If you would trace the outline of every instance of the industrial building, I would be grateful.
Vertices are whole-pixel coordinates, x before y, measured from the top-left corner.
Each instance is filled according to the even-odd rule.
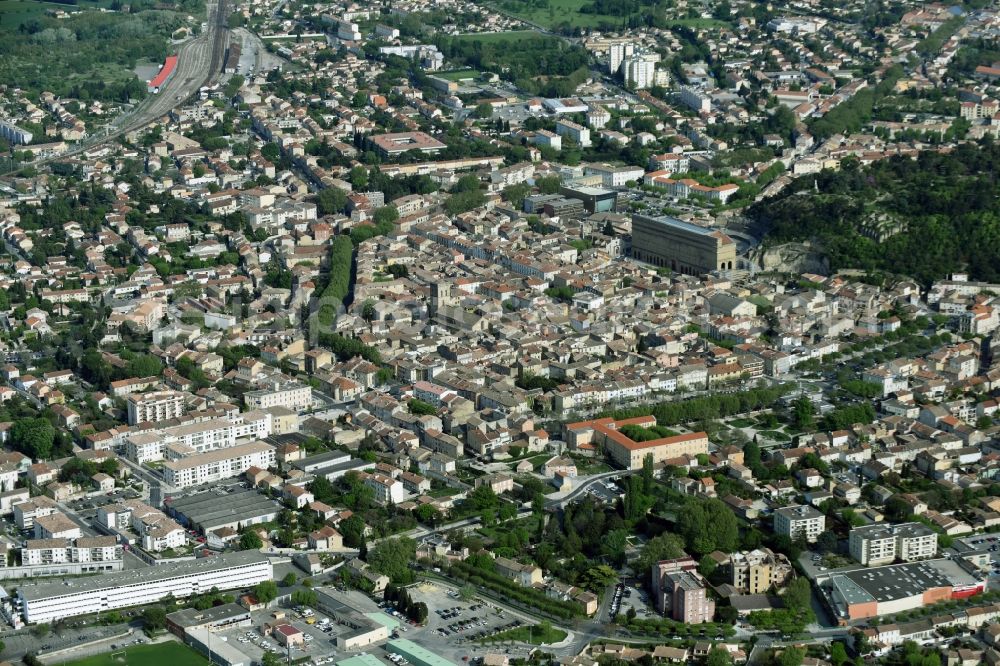
[[[153,79],[148,82],[147,89],[149,93],[155,94],[159,93],[162,87],[174,74],[177,68],[178,56],[167,56],[157,75]]]
[[[402,656],[408,661],[415,666],[457,666],[457,664],[438,655],[418,645],[407,639],[390,640],[386,647],[388,652],[398,654]]]
[[[45,623],[67,618],[157,602],[169,595],[181,598],[206,592],[214,587],[220,590],[249,588],[263,581],[273,579],[272,563],[260,552],[244,551],[173,564],[169,567],[152,567],[128,570],[91,577],[68,579],[34,585],[21,584],[13,601],[16,611],[26,623]]]
[[[736,266],[736,243],[721,230],[705,227],[670,217],[653,217],[636,214],[632,218],[632,236],[633,258],[656,266],[669,268],[673,271],[689,275],[700,275],[717,271],[730,271]]]
[[[317,590],[318,608],[338,623],[347,627],[350,631],[337,635],[336,640],[337,647],[342,650],[355,650],[388,639],[391,631],[390,624],[385,621],[386,617],[383,613],[366,613],[361,610],[350,605],[340,598],[331,590],[321,589]]]
[[[245,526],[259,524],[275,520],[282,509],[280,503],[254,490],[239,488],[233,492],[220,495],[219,491],[212,490],[185,496],[168,498],[164,504],[168,514],[183,525],[201,530],[206,533],[223,528],[229,528],[238,531]]]
[[[915,563],[901,564],[836,573],[816,579],[817,587],[840,623],[907,611],[943,601],[966,598],[985,591],[987,582],[974,573],[970,564],[967,569],[961,563],[948,559],[938,559]]]

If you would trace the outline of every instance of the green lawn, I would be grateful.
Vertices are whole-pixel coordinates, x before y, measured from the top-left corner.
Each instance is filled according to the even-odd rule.
[[[131,646],[125,649],[106,654],[94,656],[71,662],[66,663],[65,666],[204,666],[208,664],[208,660],[190,648],[180,643],[171,641],[169,642],[150,645]]]
[[[688,27],[694,29],[717,28],[733,27],[728,22],[710,18],[690,18],[686,19],[677,19],[669,21],[670,26]]]
[[[462,69],[464,70],[459,70],[443,72],[436,72],[434,75],[441,78],[452,81],[458,81],[476,78],[479,74],[478,71],[471,69]]]
[[[515,641],[537,645],[557,643],[565,639],[567,635],[566,631],[549,626],[535,625],[531,627],[522,627],[502,632],[485,640],[492,642]]]

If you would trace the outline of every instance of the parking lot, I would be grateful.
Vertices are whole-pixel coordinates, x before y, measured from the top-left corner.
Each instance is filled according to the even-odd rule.
[[[325,657],[345,658],[348,654],[338,656],[334,642],[337,634],[336,623],[320,613],[305,609],[277,609],[286,613],[284,618],[303,634],[304,643],[300,646],[293,646],[289,651],[284,645],[279,645],[274,637],[261,634],[262,624],[273,620],[274,609],[252,613],[252,626],[227,630],[219,634],[220,638],[255,661],[259,663],[266,652],[273,652],[283,657],[288,656],[294,661],[308,656],[318,664]]]
[[[627,614],[630,609],[634,610],[637,617],[642,618],[654,616],[658,613],[650,603],[649,596],[645,590],[635,588],[619,582],[615,589],[609,609],[610,616],[613,618],[620,614]]]
[[[504,631],[533,623],[529,618],[498,608],[487,600],[476,598],[465,600],[455,591],[444,586],[426,582],[409,588],[412,600],[426,603],[430,612],[426,625],[419,627],[402,624],[398,630],[410,632],[402,636],[424,645],[436,653],[457,663],[483,656],[487,653],[501,651],[511,655],[526,654],[526,646],[519,647],[511,645],[501,648],[492,646],[490,638]]]

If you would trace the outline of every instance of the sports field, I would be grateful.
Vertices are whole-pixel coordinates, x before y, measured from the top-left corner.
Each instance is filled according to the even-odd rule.
[[[177,642],[172,641],[158,644],[132,646],[112,652],[65,663],[61,666],[204,666],[208,664],[208,660],[187,646]]]

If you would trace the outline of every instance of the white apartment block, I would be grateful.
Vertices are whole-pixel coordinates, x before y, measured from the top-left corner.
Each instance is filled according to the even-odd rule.
[[[275,448],[263,442],[249,443],[199,454],[178,460],[168,461],[163,464],[163,475],[166,483],[176,488],[182,488],[232,478],[244,473],[248,468],[254,466],[264,469],[271,467],[275,464]]]
[[[938,548],[937,536],[935,532],[921,523],[914,522],[895,525],[879,524],[868,525],[852,529],[849,536],[849,551],[852,558],[864,565],[875,566],[891,563],[898,559],[907,562],[936,556]]]
[[[774,512],[774,530],[776,534],[786,536],[794,540],[801,537],[811,543],[816,541],[819,534],[825,530],[826,516],[815,508],[808,505],[778,508]]]
[[[680,101],[697,113],[707,113],[711,111],[711,98],[699,91],[688,87],[682,87],[679,96]]]
[[[568,120],[558,119],[555,125],[556,129],[556,133],[562,137],[569,137],[582,147],[589,147],[591,144],[590,129]]]
[[[655,82],[656,63],[652,60],[645,57],[635,57],[626,59],[622,66],[624,80],[626,84],[638,89],[645,89],[653,86]]]
[[[130,394],[127,399],[128,420],[129,426],[147,422],[159,422],[182,416],[185,412],[184,394],[178,391],[166,390],[147,393]]]
[[[186,545],[187,537],[183,528],[161,511],[140,501],[134,500],[126,500],[120,503],[106,505],[98,508],[96,520],[104,529],[120,534],[124,540],[132,540],[126,531],[131,529],[139,539],[143,548],[151,552],[157,552]]]
[[[53,500],[43,495],[35,497],[23,502],[12,505],[16,525],[21,530],[33,530],[36,518],[50,515],[58,512],[57,504]]]
[[[99,536],[95,537],[82,537],[74,539],[29,539],[21,551],[22,565],[40,565],[99,562],[121,560],[123,556],[122,549],[114,536]]]
[[[244,396],[244,401],[249,409],[268,409],[274,407],[284,407],[296,412],[308,409],[313,405],[312,391],[311,387],[295,382],[291,382],[273,389],[260,390],[247,392]]]
[[[403,502],[407,495],[406,491],[402,482],[398,480],[379,474],[367,475],[364,479],[364,484],[373,489],[375,496],[375,501],[382,505],[397,504]]]
[[[273,568],[269,560],[260,553],[249,551],[223,554],[212,557],[174,564],[168,567],[151,567],[35,585],[24,583],[18,586],[15,606],[26,623],[44,623],[66,618],[158,602],[169,595],[179,598],[205,593],[213,588],[224,590],[248,588],[273,577]]]

